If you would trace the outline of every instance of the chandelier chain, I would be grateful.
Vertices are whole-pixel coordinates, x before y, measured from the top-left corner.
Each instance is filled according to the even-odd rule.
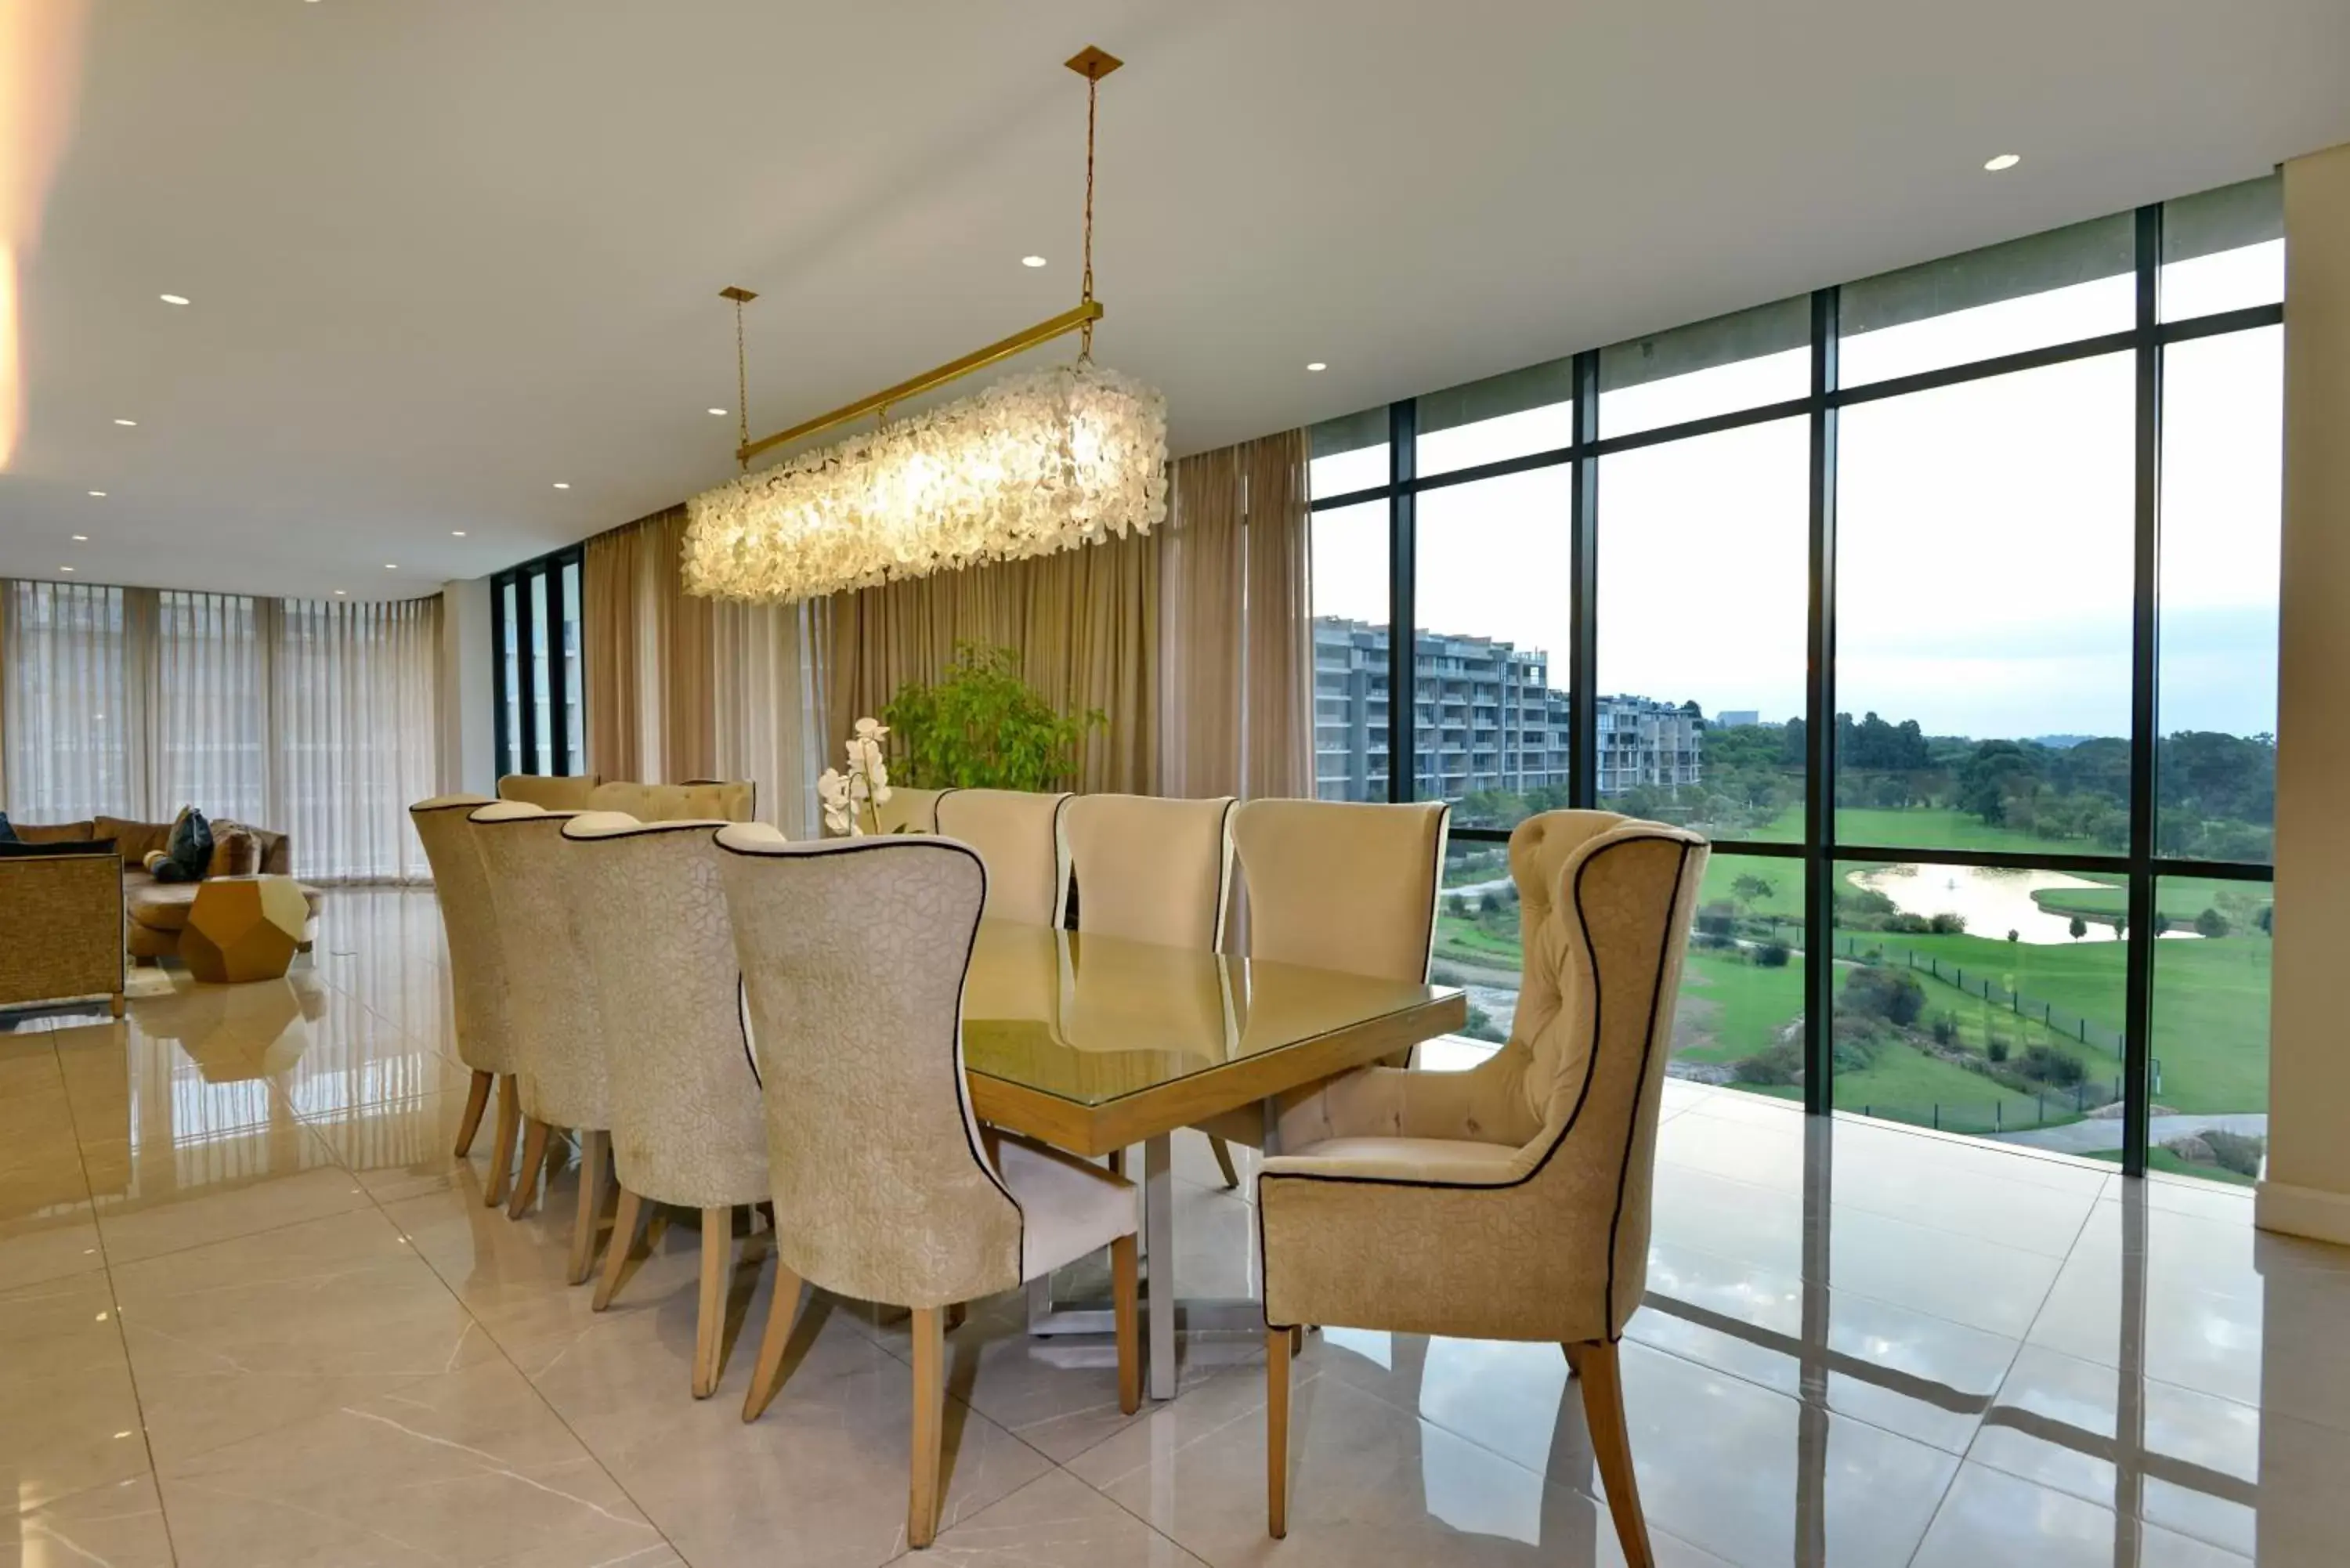
[[[739,440],[738,450],[738,463],[743,471],[747,472],[750,459],[741,452],[750,441],[747,410],[747,365],[744,343],[743,302],[738,297],[734,302],[737,331],[738,368],[738,394],[737,406]]]
[[[1083,266],[1080,301],[1090,303],[1094,296],[1093,248],[1093,217],[1096,155],[1095,147],[1098,77],[1095,70],[1087,70],[1088,89],[1086,183],[1083,219]],[[1094,324],[1088,319],[1081,328],[1080,363],[1090,363]]]

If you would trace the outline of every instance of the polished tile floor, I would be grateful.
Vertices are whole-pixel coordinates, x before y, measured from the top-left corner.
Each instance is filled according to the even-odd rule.
[[[285,983],[213,989],[149,971],[127,1022],[51,1014],[0,1031],[0,1568],[441,1565],[879,1564],[901,1555],[910,1375],[903,1330],[856,1303],[816,1298],[783,1395],[758,1424],[738,1420],[753,1351],[738,1326],[718,1398],[688,1397],[696,1239],[671,1225],[605,1315],[563,1282],[571,1176],[548,1210],[515,1224],[482,1207],[483,1164],[448,1158],[467,1076],[452,1054],[438,922],[429,893],[334,894],[316,959]],[[1649,1289],[1624,1367],[1640,1482],[1667,1564],[2333,1565],[2350,1563],[2350,1254],[2255,1233],[2241,1192],[2179,1182],[2126,1183],[2105,1168],[1861,1122],[1808,1123],[1781,1104],[1675,1083],[1665,1102]],[[1000,1564],[1617,1563],[1575,1392],[1556,1349],[1332,1330],[1311,1339],[1297,1371],[1290,1538],[1263,1536],[1262,1372],[1251,1335],[1188,1345],[1180,1398],[1121,1417],[1107,1343],[1030,1340],[1013,1300],[985,1303],[951,1338],[946,1521],[931,1562]],[[1185,1291],[1245,1293],[1253,1263],[1245,1202],[1217,1189],[1203,1143],[1180,1156]],[[763,1323],[768,1287],[754,1235],[733,1278],[734,1322]]]

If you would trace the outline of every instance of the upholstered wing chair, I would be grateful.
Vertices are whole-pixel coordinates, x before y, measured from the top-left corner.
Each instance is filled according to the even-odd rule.
[[[525,1121],[524,1150],[508,1209],[509,1218],[519,1219],[536,1196],[559,1130],[577,1134],[581,1166],[568,1277],[574,1285],[586,1282],[592,1267],[602,1199],[602,1176],[608,1158],[609,1089],[600,1018],[587,974],[575,904],[565,879],[563,826],[577,813],[549,812],[519,801],[481,806],[472,815],[503,942]]]
[[[1688,928],[1709,852],[1703,840],[1684,831],[1597,812],[1548,812],[1521,823],[1510,840],[1510,865],[1520,896],[1524,973],[1509,1043],[1480,1067],[1453,1075],[1372,1068],[1336,1079],[1283,1111],[1279,1156],[1267,1159],[1259,1186],[1270,1391],[1268,1503],[1270,1532],[1285,1533],[1288,1386],[1294,1325],[1340,1325],[1475,1338],[1560,1342],[1581,1380],[1596,1456],[1627,1561],[1651,1562],[1625,1431],[1616,1345],[1644,1290],[1659,1107]]]
[[[455,1141],[455,1158],[469,1154],[494,1083],[498,1103],[486,1203],[494,1208],[505,1200],[521,1116],[514,1044],[509,1020],[503,947],[471,815],[491,800],[474,794],[435,796],[411,806],[411,818],[431,866],[449,955],[454,1026],[459,1057],[473,1072],[468,1100]]]
[[[719,876],[718,820],[644,822],[621,813],[590,811],[563,825],[565,875],[584,949],[585,974],[602,1022],[619,1209],[591,1308],[604,1311],[622,1281],[649,1203],[698,1210],[702,1242],[696,1341],[691,1384],[694,1398],[709,1397],[723,1370],[726,1285],[733,1256],[734,1210],[769,1197],[765,1127],[740,1001],[740,969]]]
[[[882,834],[934,834],[938,832],[938,808],[941,798],[953,792],[950,789],[924,789],[892,784],[890,788],[890,799],[877,807],[876,816]]]
[[[1106,1247],[1112,1251],[1120,1408],[1131,1414],[1139,1400],[1135,1193],[1130,1183],[1068,1155],[983,1130],[972,1112],[962,1061],[960,1005],[983,901],[986,870],[970,846],[938,836],[867,837],[798,845],[755,823],[720,831],[721,873],[742,967],[765,1110],[775,1204],[777,1277],[771,1314],[743,1416],[754,1420],[777,1393],[803,1281],[845,1296],[911,1308],[914,1386],[908,1541],[925,1547],[936,1531],[944,1368],[943,1319],[949,1306],[1011,1289]]]
[[[981,856],[986,867],[985,913],[989,918],[1057,928],[1064,921],[1068,884],[1068,862],[1061,831],[1062,812],[1073,797],[1068,794],[960,787],[941,794],[935,809],[938,834],[965,842]]]

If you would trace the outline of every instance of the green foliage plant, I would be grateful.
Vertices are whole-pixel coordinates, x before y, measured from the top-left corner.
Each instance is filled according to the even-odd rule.
[[[1074,782],[1081,748],[1092,731],[1107,728],[1107,718],[1099,709],[1062,714],[1022,678],[1019,655],[1008,648],[957,642],[950,668],[934,684],[910,680],[889,701],[882,716],[900,751],[893,774],[899,783],[920,788],[971,787],[1035,791],[1066,788]]]

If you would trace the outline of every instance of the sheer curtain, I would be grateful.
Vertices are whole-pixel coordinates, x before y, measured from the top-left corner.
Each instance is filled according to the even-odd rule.
[[[439,747],[439,597],[396,603],[308,602],[86,585],[0,580],[0,808],[24,823],[66,822],[109,815],[143,821],[165,821],[182,805],[290,835],[296,874],[312,880],[423,881],[429,876],[405,807],[434,792]]]
[[[818,734],[816,640],[811,630],[812,607],[752,605],[722,601],[711,605],[714,657],[712,702],[717,777],[755,781],[755,815],[794,838],[814,836],[817,821],[811,782],[828,759]]]

